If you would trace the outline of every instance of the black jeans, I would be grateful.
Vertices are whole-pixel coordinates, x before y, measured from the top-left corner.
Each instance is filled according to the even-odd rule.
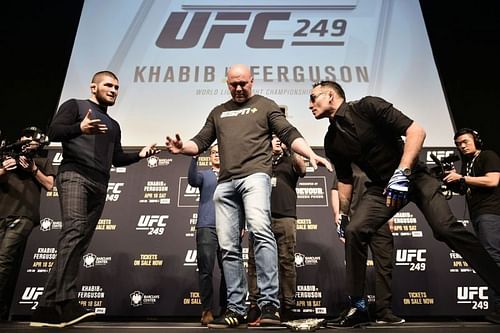
[[[34,226],[34,222],[26,217],[7,217],[5,218],[0,218],[0,317],[4,318],[8,315],[8,311],[12,299],[13,293],[23,256],[27,240]]]
[[[480,241],[496,263],[500,266],[500,215],[492,214],[483,214],[474,218],[472,221],[475,232]],[[494,293],[492,298],[494,306],[494,308],[490,305],[493,310],[500,311],[500,293]]]
[[[452,249],[459,253],[481,277],[489,286],[498,292],[500,291],[500,269],[474,235],[465,228],[453,215],[445,199],[440,190],[440,182],[426,171],[420,171],[410,176],[410,200],[414,202],[422,212],[434,233],[436,239],[444,242]],[[346,264],[347,274],[346,278],[349,295],[353,297],[362,297],[364,293],[364,285],[366,274],[367,247],[376,231],[392,217],[399,209],[385,206],[386,199],[383,194],[383,187],[369,186],[346,228]]]
[[[44,306],[51,306],[64,301],[77,298],[77,291],[76,280],[78,275],[80,262],[84,253],[87,249],[94,233],[97,223],[101,216],[105,204],[107,184],[97,183],[73,171],[66,171],[59,174],[56,179],[61,208],[62,222],[62,229],[59,236],[57,247],[57,255],[54,265],[49,273],[40,304]]]
[[[221,252],[218,243],[217,233],[215,228],[198,228],[196,231],[197,255],[197,262],[200,294],[203,310],[214,310],[213,303],[214,288],[213,287],[213,272],[216,258],[221,275],[221,278],[219,288],[219,305],[222,310],[226,309],[227,301],[227,293],[224,275],[223,274]]]

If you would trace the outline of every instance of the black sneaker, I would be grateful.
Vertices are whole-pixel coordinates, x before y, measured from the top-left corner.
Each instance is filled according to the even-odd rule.
[[[61,328],[65,326],[61,319],[59,314],[54,306],[49,307],[47,306],[38,306],[34,312],[31,319],[30,326],[35,327],[54,327]]]
[[[238,314],[230,310],[226,310],[225,314],[216,318],[207,324],[208,328],[247,328],[247,321],[244,316]]]
[[[64,323],[64,327],[73,325],[79,322],[85,321],[90,319],[96,316],[96,313],[88,311],[80,305],[77,299],[72,299],[74,300],[69,300],[64,302],[61,306],[61,319]]]
[[[293,321],[294,320],[298,319],[297,316],[297,314],[290,308],[282,308],[280,316],[280,320],[283,322]]]
[[[350,309],[350,307],[348,307],[346,308],[340,312],[338,316],[334,318],[327,320],[328,325],[329,324],[338,325],[344,318],[348,313]]]
[[[395,315],[391,312],[389,312],[380,318],[377,318],[376,323],[376,324],[383,325],[402,325],[404,322],[405,324],[405,319],[399,317]]]
[[[264,305],[261,311],[260,324],[260,326],[279,326],[281,323],[280,315],[279,310],[278,308],[270,304],[265,304],[267,305]]]
[[[248,327],[249,326],[253,326],[251,327],[259,326],[260,324],[260,319],[261,313],[260,308],[256,305],[251,305],[251,306],[248,311],[247,316]]]
[[[369,324],[370,322],[370,318],[367,310],[363,311],[353,307],[351,307],[344,317],[337,323],[339,324],[333,324],[333,326],[346,327],[358,327]]]

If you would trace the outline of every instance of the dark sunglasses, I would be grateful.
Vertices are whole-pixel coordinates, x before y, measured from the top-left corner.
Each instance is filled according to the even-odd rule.
[[[315,101],[320,95],[325,94],[327,93],[325,92],[320,92],[320,93],[316,95],[312,94],[310,94],[309,99],[310,97],[310,102],[312,103],[316,102]]]

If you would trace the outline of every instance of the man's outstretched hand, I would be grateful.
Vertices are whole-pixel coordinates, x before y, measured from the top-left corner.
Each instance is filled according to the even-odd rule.
[[[161,150],[156,147],[156,143],[145,146],[139,153],[139,157],[144,158],[160,153]]]
[[[309,161],[311,165],[314,169],[315,171],[318,167],[318,165],[322,165],[327,168],[328,171],[332,172],[334,170],[333,169],[329,161],[325,158],[315,154],[314,154],[309,157]]]
[[[183,144],[179,134],[175,134],[175,139],[173,139],[169,136],[166,137],[166,141],[165,144],[168,151],[173,154],[178,154],[182,152]]]

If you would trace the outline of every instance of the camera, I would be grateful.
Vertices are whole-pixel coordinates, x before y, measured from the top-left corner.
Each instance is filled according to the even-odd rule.
[[[430,154],[431,159],[435,162],[436,166],[430,169],[433,175],[442,181],[447,174],[447,172],[451,171],[455,169],[454,162],[461,160],[457,155],[453,154],[440,159],[437,158],[434,154]],[[458,182],[446,183],[442,182],[441,190],[447,200],[451,199],[453,193],[457,193],[462,195],[466,193],[467,189],[465,184]]]
[[[50,143],[48,136],[39,130],[35,127],[29,127],[23,131],[23,136],[31,136],[31,139],[19,140],[13,143],[8,144],[3,140],[0,145],[0,156],[2,161],[8,158],[14,158],[17,162],[20,156],[24,156],[29,159],[32,159],[36,157],[47,157],[47,151],[43,148]]]

